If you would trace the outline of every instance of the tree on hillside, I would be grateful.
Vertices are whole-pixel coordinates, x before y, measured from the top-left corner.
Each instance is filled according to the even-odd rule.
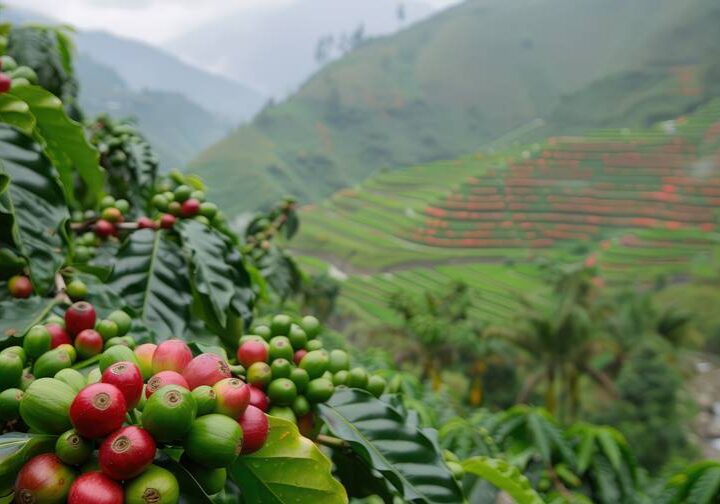
[[[596,352],[599,343],[596,322],[598,315],[597,289],[593,281],[595,274],[594,270],[583,265],[571,265],[552,270],[552,279],[555,294],[549,306],[544,303],[526,303],[528,311],[520,320],[519,328],[515,330],[512,339],[519,349],[524,352],[529,360],[531,370],[517,398],[518,403],[527,402],[536,389],[544,384],[544,406],[552,413],[575,418],[580,406],[580,378],[588,376],[609,394],[615,395],[614,387],[609,377],[591,365],[591,359]]]
[[[624,434],[635,451],[641,464],[652,471],[658,471],[675,455],[686,453],[690,450],[688,440],[685,433],[685,419],[682,413],[683,405],[679,397],[682,381],[677,371],[668,361],[667,350],[662,348],[662,342],[647,341],[630,354],[627,364],[622,369],[616,382],[619,395],[619,400],[612,403],[597,415],[595,420],[607,424],[614,425]]]

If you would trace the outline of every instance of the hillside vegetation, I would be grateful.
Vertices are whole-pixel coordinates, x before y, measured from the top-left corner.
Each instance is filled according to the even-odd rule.
[[[715,27],[720,23],[720,7],[713,0],[655,0],[595,2],[590,0],[492,1],[469,1],[391,37],[374,40],[315,75],[298,93],[279,105],[267,107],[254,120],[200,155],[188,168],[206,178],[216,197],[233,213],[242,208],[263,205],[289,192],[304,201],[317,200],[363,179],[382,168],[397,168],[471,153],[490,142],[519,130],[524,138],[538,137],[570,127],[575,131],[598,126],[644,126],[663,117],[671,118],[708,100],[713,86],[710,76],[720,50],[720,37]],[[609,78],[613,87],[597,83]]]
[[[687,281],[694,278],[711,278],[717,268],[718,236],[716,232],[720,205],[720,101],[713,102],[691,115],[644,130],[601,129],[585,136],[553,137],[544,142],[506,150],[495,155],[480,154],[453,162],[443,162],[380,174],[351,189],[343,190],[319,205],[308,205],[302,212],[303,229],[293,246],[297,251],[331,263],[351,276],[343,285],[342,301],[360,314],[376,320],[395,320],[397,316],[387,307],[390,295],[399,291],[411,292],[438,291],[453,280],[466,282],[478,291],[473,300],[473,314],[480,320],[510,319],[516,315],[520,296],[528,293],[543,294],[540,266],[547,260],[582,261],[597,267],[604,282],[611,286],[650,285],[657,281]],[[318,263],[307,259],[310,268]]]

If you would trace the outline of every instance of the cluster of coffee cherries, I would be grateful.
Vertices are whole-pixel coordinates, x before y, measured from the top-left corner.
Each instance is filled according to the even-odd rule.
[[[35,84],[39,81],[37,75],[32,68],[25,66],[19,66],[15,60],[9,56],[5,55],[0,58],[0,89],[0,93],[6,93],[10,91],[11,87],[15,86],[31,84]]]
[[[225,218],[214,203],[206,201],[206,197],[204,192],[191,184],[192,181],[188,180],[185,176],[177,172],[173,172],[169,177],[161,178],[156,182],[155,193],[151,201],[153,208],[158,212],[160,225],[164,228],[172,228],[177,219],[193,219],[201,222],[209,226],[222,227],[226,225]]]
[[[268,324],[255,325],[252,335],[241,336],[236,356],[238,362],[246,371],[246,379],[259,406],[271,415],[287,419],[296,423],[304,435],[311,436],[316,426],[312,405],[329,401],[336,388],[344,386],[367,390],[378,398],[384,391],[387,383],[381,376],[371,375],[362,367],[351,367],[349,356],[345,351],[337,349],[329,351],[323,348],[323,343],[319,336],[321,329],[318,319],[312,316],[306,316],[294,322],[292,317],[286,314],[277,314],[270,319]]]
[[[26,462],[16,477],[14,490],[17,502],[67,502],[71,504],[177,503],[180,495],[179,484],[174,474],[161,466],[167,458],[159,450],[170,447],[178,462],[188,470],[208,494],[219,493],[225,486],[228,466],[239,456],[257,451],[264,445],[270,429],[264,411],[254,405],[250,387],[237,377],[225,357],[209,353],[194,354],[184,341],[172,338],[157,345],[149,343],[136,346],[130,337],[125,343],[108,347],[96,359],[97,365],[78,370],[71,367],[76,347],[64,342],[43,353],[39,350],[56,344],[55,335],[78,339],[82,333],[96,327],[94,309],[89,303],[79,302],[68,308],[63,318],[29,330],[22,345],[5,349],[0,354],[0,418],[14,429],[58,436],[54,452],[38,455]],[[103,321],[112,322],[119,333],[124,333],[133,321],[123,312],[113,312]],[[47,343],[47,333],[51,333],[52,341]],[[31,361],[33,367],[23,369]]]
[[[92,210],[73,212],[72,219],[74,226],[78,226],[78,235],[75,239],[74,260],[78,263],[86,263],[95,257],[98,247],[105,241],[119,237],[122,224],[129,218],[130,208],[129,202],[124,199],[116,199],[108,194],[100,201],[99,212]],[[139,220],[137,224],[137,228],[146,227],[157,227],[153,221],[146,222]]]

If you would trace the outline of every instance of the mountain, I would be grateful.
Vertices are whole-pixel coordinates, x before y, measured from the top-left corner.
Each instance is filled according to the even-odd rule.
[[[179,93],[223,119],[238,123],[248,119],[258,111],[265,99],[263,95],[247,86],[222,76],[205,71],[202,64],[194,66],[188,65],[166,51],[139,42],[102,32],[82,31],[77,34],[76,41],[79,52],[87,55],[96,61],[110,66],[136,91],[146,89]]]
[[[179,93],[146,89],[139,91],[132,90],[124,80],[111,68],[96,62],[86,55],[80,54],[75,61],[75,70],[81,85],[79,98],[82,109],[90,116],[102,113],[108,113],[116,117],[130,117],[135,119],[139,128],[153,146],[159,158],[161,169],[165,171],[173,168],[180,167],[204,148],[226,135],[230,128],[229,122],[221,119]]]
[[[216,115],[228,121],[239,123],[251,118],[260,108],[265,99],[262,94],[239,82],[206,71],[203,64],[189,65],[166,51],[141,42],[99,31],[88,31],[78,30],[74,38],[78,52],[91,58],[96,62],[113,68],[134,92],[146,89],[178,93]],[[48,24],[60,24],[57,21],[35,12],[15,7],[9,7],[2,10],[2,18],[17,24],[33,22]]]
[[[79,101],[86,113],[92,115],[107,112],[118,117],[131,117],[136,120],[139,128],[155,147],[162,171],[184,165],[204,148],[225,136],[232,126],[247,120],[256,112],[264,99],[261,95],[238,83],[190,66],[165,52],[147,45],[105,33],[79,31],[74,39],[78,50],[75,57],[76,74],[80,84]],[[35,23],[55,25],[57,21],[32,11],[10,7],[2,11],[3,18],[16,24]]]
[[[572,117],[575,132],[602,125],[643,125],[663,117],[673,117],[706,101],[711,95],[711,72],[720,59],[720,5],[714,0],[628,0],[473,0],[447,10],[396,35],[374,39],[317,73],[295,94],[278,105],[267,107],[250,123],[203,152],[188,168],[204,176],[215,197],[230,213],[269,203],[288,193],[308,202],[318,200],[383,168],[397,168],[470,153],[487,144],[518,134],[539,136],[563,130],[562,118]],[[602,96],[604,78],[614,81],[614,92]],[[651,76],[645,79],[631,79],[633,71]],[[661,97],[673,97],[667,107]],[[586,108],[579,115],[578,103]],[[632,90],[625,100],[626,87]]]
[[[223,17],[167,43],[166,47],[181,57],[203,62],[214,71],[248,83],[270,96],[285,96],[293,91],[319,67],[315,57],[318,40],[330,36],[326,52],[329,58],[340,55],[343,36],[348,37],[361,25],[366,36],[376,36],[391,33],[428,16],[434,12],[430,6],[419,1],[364,0],[360,1],[314,0],[298,0],[289,5],[238,10],[236,14]],[[403,4],[403,20],[398,17],[398,5]]]

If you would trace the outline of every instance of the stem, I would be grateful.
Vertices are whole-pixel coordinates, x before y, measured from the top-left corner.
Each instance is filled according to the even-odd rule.
[[[129,423],[138,425],[138,421],[135,409],[131,409],[133,410],[128,411],[127,415]]]
[[[56,292],[55,301],[63,303],[72,304],[72,301],[66,293],[66,284],[64,278],[61,273],[55,273],[55,284]]]
[[[82,223],[71,223],[71,230],[79,232],[90,230],[94,228],[94,224],[97,219],[93,219]],[[137,222],[122,222],[114,224],[116,228],[122,230],[135,230],[139,228]]]
[[[333,448],[344,449],[349,448],[350,444],[341,439],[327,435],[319,434],[316,439],[317,443],[326,446]]]

